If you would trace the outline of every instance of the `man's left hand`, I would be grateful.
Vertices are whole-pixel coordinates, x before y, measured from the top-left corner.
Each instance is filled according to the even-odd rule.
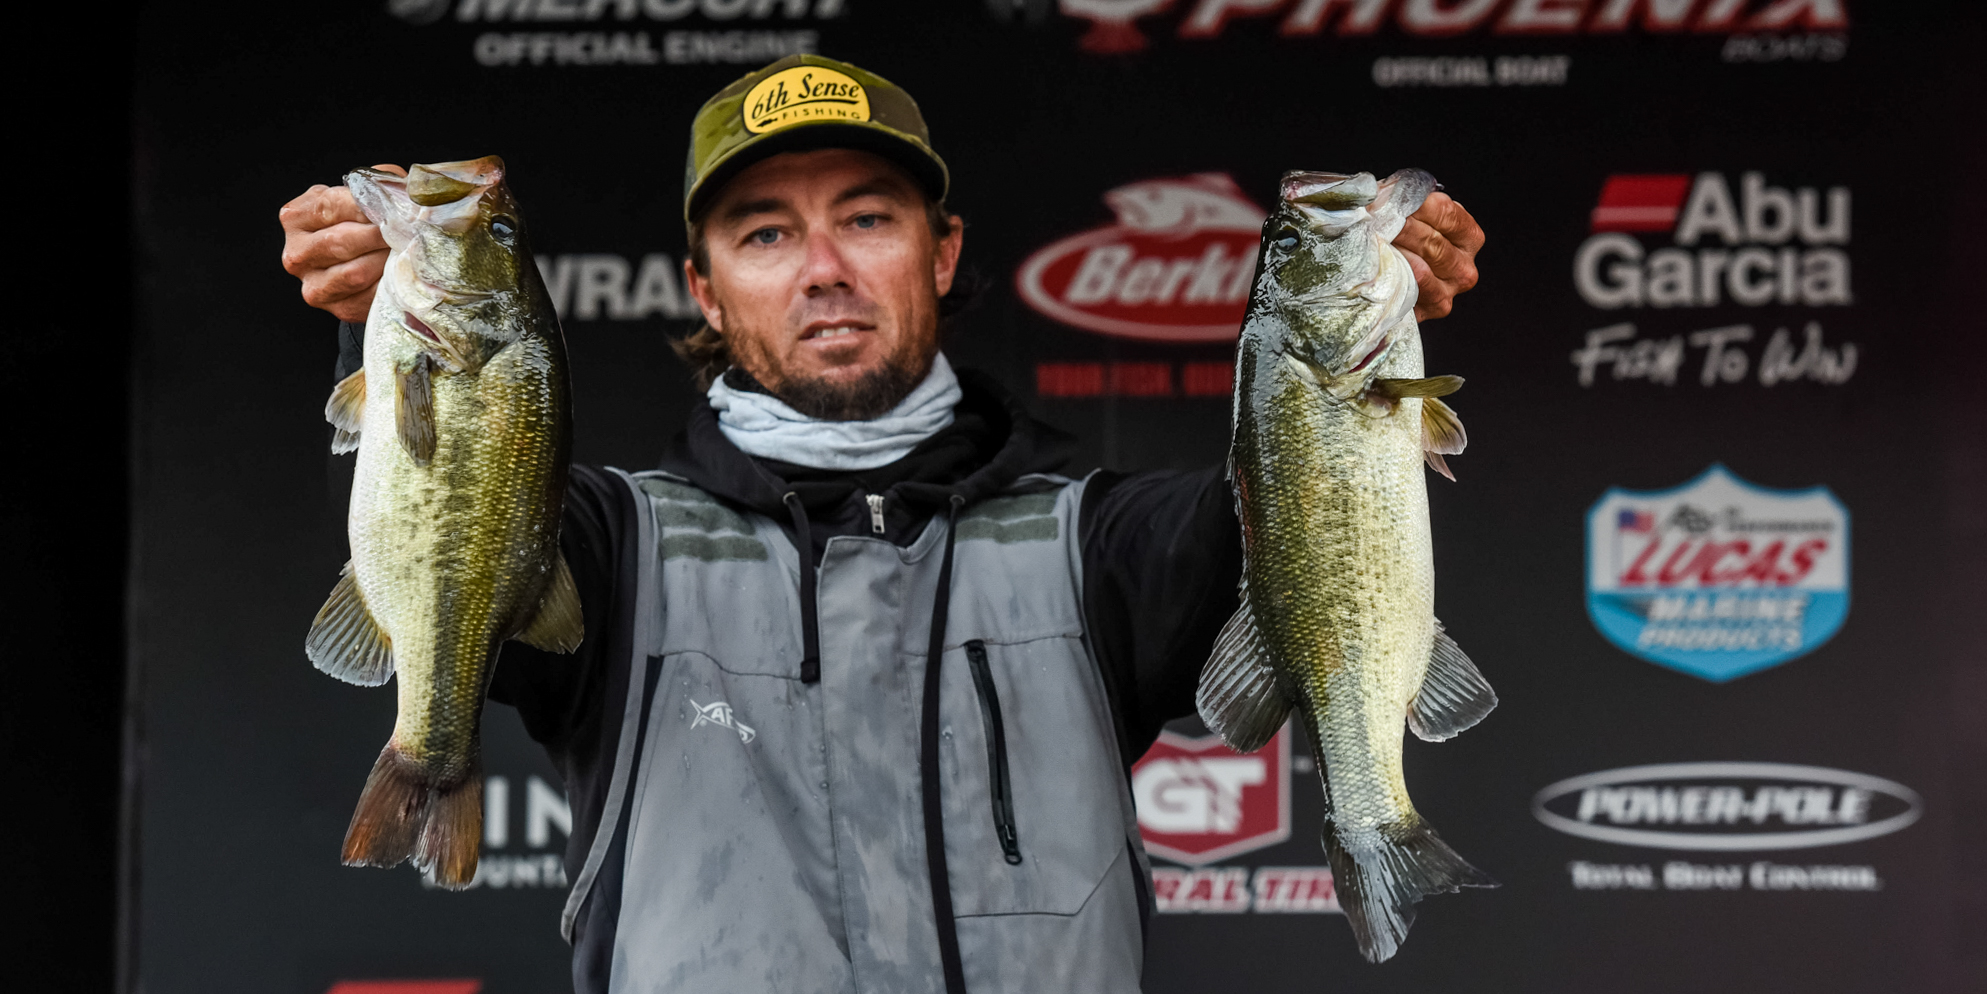
[[[1409,217],[1393,244],[1405,254],[1416,278],[1419,296],[1414,315],[1419,322],[1445,316],[1451,312],[1454,297],[1472,288],[1478,281],[1478,271],[1474,261],[1485,240],[1484,232],[1466,209],[1442,191],[1430,194],[1420,209]]]

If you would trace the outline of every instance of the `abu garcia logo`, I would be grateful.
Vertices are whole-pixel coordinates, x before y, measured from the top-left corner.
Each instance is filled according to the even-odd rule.
[[[1573,279],[1576,292],[1589,306],[1610,311],[1653,309],[1689,311],[1719,307],[1831,308],[1852,305],[1851,190],[1846,186],[1788,188],[1769,185],[1763,173],[1751,170],[1738,177],[1737,190],[1723,173],[1610,175],[1590,216],[1590,235],[1574,254]],[[1820,319],[1809,319],[1798,335],[1778,326],[1756,358],[1746,348],[1757,336],[1752,323],[1730,324],[1666,336],[1641,336],[1635,323],[1622,322],[1586,332],[1584,345],[1570,354],[1582,387],[1593,387],[1599,370],[1609,369],[1614,380],[1637,379],[1674,386],[1691,349],[1702,349],[1698,380],[1704,388],[1756,378],[1763,387],[1801,380],[1840,385],[1854,376],[1859,354],[1855,343],[1827,344]]]

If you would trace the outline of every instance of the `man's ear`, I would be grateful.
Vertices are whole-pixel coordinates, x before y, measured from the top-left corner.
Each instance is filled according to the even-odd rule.
[[[937,296],[944,297],[950,290],[956,275],[958,261],[962,249],[964,222],[958,215],[948,215],[950,229],[948,234],[938,241],[934,263],[934,281]]]
[[[685,257],[683,264],[685,286],[701,311],[705,320],[713,329],[721,334],[723,330],[723,312],[715,298],[709,279],[697,271],[692,261]]]

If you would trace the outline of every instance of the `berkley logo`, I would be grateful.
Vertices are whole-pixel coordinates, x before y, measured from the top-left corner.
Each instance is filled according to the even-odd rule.
[[[1569,778],[1546,787],[1535,796],[1532,807],[1535,817],[1549,827],[1570,835],[1617,844],[1676,850],[1748,851],[1818,847],[1853,842],[1890,834],[1911,825],[1922,815],[1922,800],[1903,784],[1870,775],[1821,767],[1761,762],[1697,762],[1630,767]]]
[[[1111,189],[1102,197],[1117,217],[1114,222],[1055,241],[1026,258],[1016,276],[1021,298],[1041,314],[1074,327],[1106,335],[1161,342],[1231,342],[1236,339],[1245,309],[1265,214],[1225,173],[1205,173],[1184,177],[1146,180]]]
[[[1283,842],[1290,836],[1289,742],[1291,733],[1287,723],[1266,746],[1251,754],[1240,754],[1227,747],[1218,735],[1191,737],[1165,731],[1133,768],[1132,787],[1142,837],[1147,853],[1190,866],[1207,864]],[[1246,872],[1237,883],[1246,892]]]
[[[1278,17],[1277,34],[1287,38],[1316,36],[1330,28],[1339,36],[1370,36],[1389,20],[1409,36],[1446,37],[1491,28],[1495,33],[1521,35],[1618,34],[1628,31],[1718,33],[1803,30],[1840,31],[1849,26],[1844,0],[1494,0],[1196,0],[1176,29],[1180,39],[1206,39],[1221,36],[1233,20]],[[1134,20],[1171,9],[1175,0],[1060,0],[1064,15],[1091,21],[1092,27],[1079,43],[1084,50],[1098,54],[1116,54],[1142,50],[1148,42]]]
[[[1851,196],[1847,186],[1786,188],[1769,185],[1763,173],[1742,173],[1735,187],[1723,174],[1616,174],[1606,179],[1589,222],[1592,233],[1574,255],[1574,284],[1583,300],[1600,309],[1779,305],[1836,306],[1852,304],[1850,256],[1840,247],[1849,244]],[[1629,233],[1672,234],[1673,245],[1652,247]]]
[[[1610,490],[1590,509],[1588,521],[1588,611],[1598,630],[1618,647],[1642,659],[1720,683],[1806,654],[1830,639],[1843,625],[1849,605],[1849,513],[1825,486],[1796,491],[1758,488],[1715,464],[1696,479],[1667,491]]]

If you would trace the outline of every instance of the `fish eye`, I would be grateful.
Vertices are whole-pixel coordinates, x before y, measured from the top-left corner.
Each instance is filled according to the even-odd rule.
[[[1279,248],[1286,251],[1293,250],[1299,243],[1299,232],[1293,227],[1287,225],[1279,229],[1273,243]]]
[[[490,230],[494,238],[501,243],[508,245],[515,239],[515,223],[513,219],[503,215],[498,215],[490,220]]]

